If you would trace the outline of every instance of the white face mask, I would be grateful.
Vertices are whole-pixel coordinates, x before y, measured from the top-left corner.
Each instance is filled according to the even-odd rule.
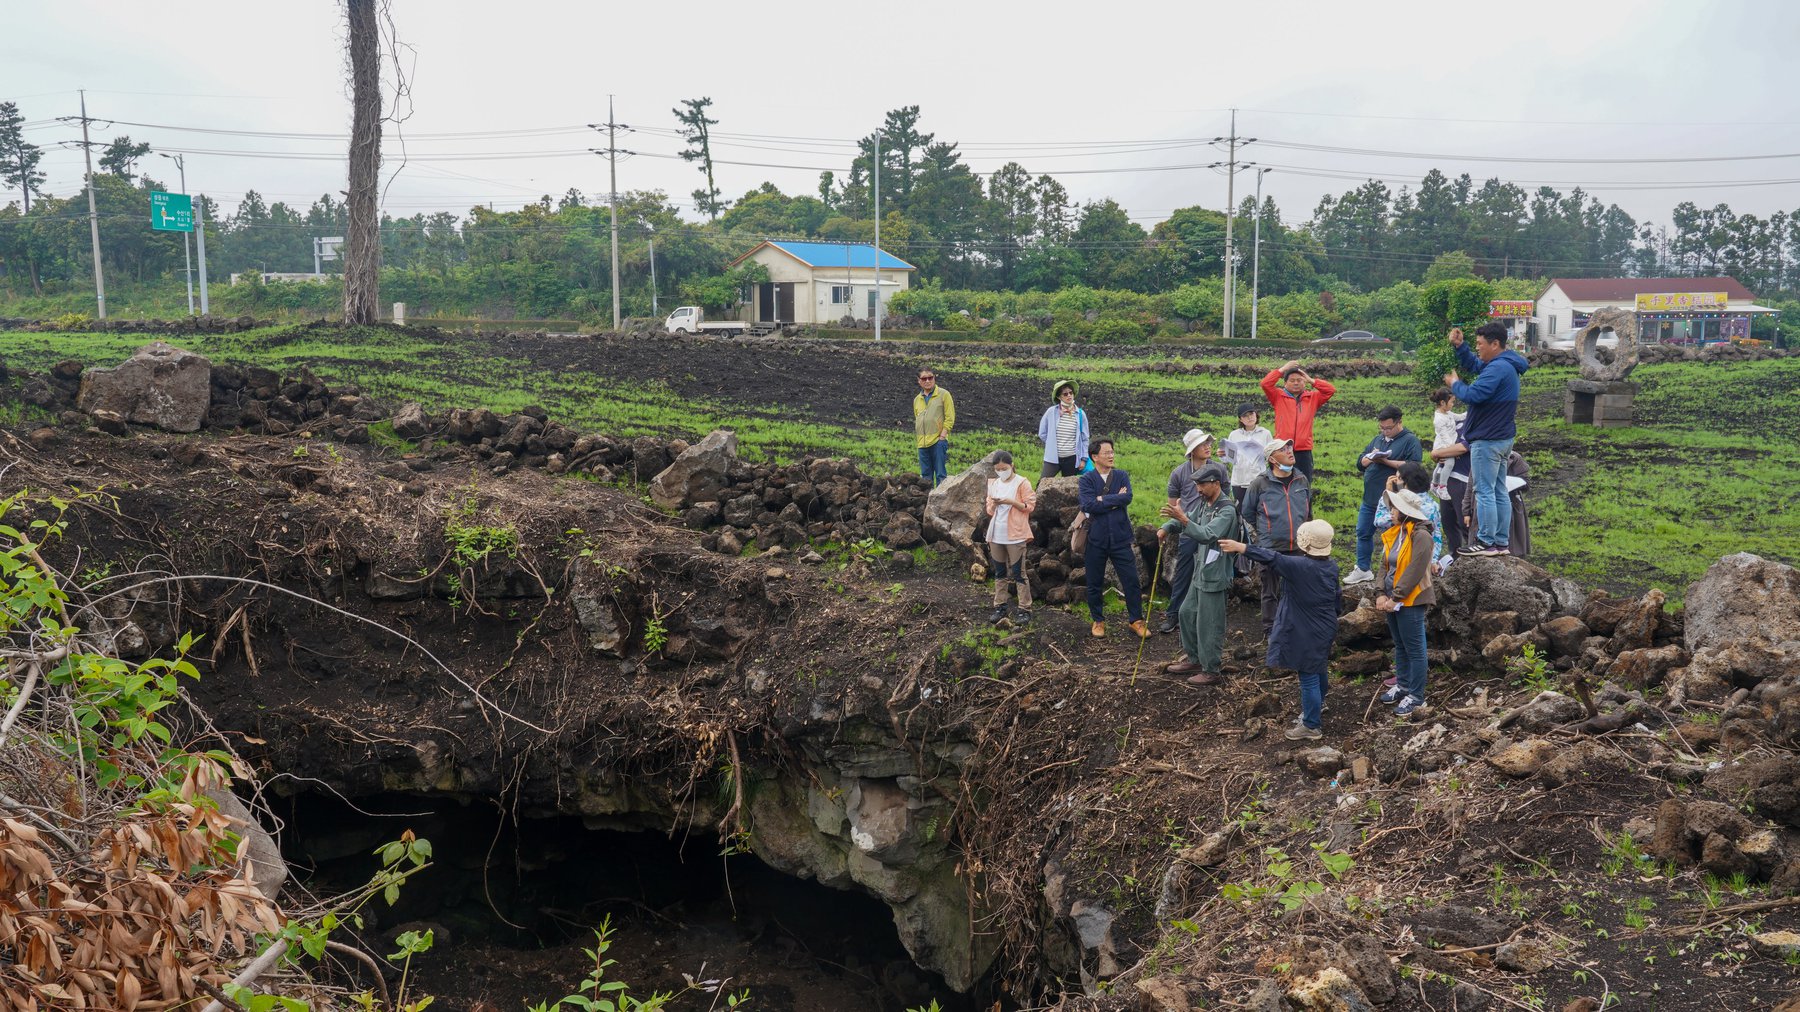
[[[1005,468],[996,468],[996,479],[1003,482],[1010,480],[1013,473],[1011,469]]]
[[[1275,468],[1280,473],[1285,474],[1290,472],[1294,469],[1293,465],[1283,464],[1276,463]]]

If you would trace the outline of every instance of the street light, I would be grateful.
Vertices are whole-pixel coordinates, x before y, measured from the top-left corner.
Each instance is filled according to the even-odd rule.
[[[194,295],[191,244],[191,229],[184,233],[184,255],[188,310],[190,316],[194,316]],[[187,195],[184,160],[182,155],[159,152],[162,157],[169,158],[177,164],[180,177],[182,194]]]
[[[1259,290],[1261,194],[1263,176],[1272,171],[1272,167],[1259,167],[1256,172],[1256,181],[1255,220],[1253,234],[1253,270],[1251,339],[1256,341],[1257,335]]]
[[[653,238],[654,228],[644,217],[639,216],[639,222],[649,234],[647,240],[649,250],[650,268],[650,276],[652,288],[652,317],[659,315],[654,252],[654,242]]]

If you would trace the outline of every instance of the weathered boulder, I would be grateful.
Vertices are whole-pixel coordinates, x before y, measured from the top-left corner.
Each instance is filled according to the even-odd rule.
[[[1746,687],[1793,672],[1800,663],[1800,570],[1747,553],[1739,553],[1720,559],[1687,591],[1684,641],[1700,674],[1725,683]]]
[[[1588,627],[1575,615],[1561,615],[1539,626],[1539,630],[1547,639],[1553,655],[1575,657],[1581,654],[1585,641],[1590,634]]]
[[[1373,1006],[1361,989],[1341,970],[1335,967],[1328,967],[1315,975],[1295,982],[1287,991],[1287,998],[1294,1006],[1307,1012],[1373,1012]]]
[[[1652,588],[1636,599],[1619,614],[1609,646],[1611,652],[1616,653],[1649,647],[1653,644],[1666,602],[1666,596],[1661,590]]]
[[[415,440],[424,437],[429,431],[429,423],[422,405],[413,401],[407,401],[394,413],[392,420],[392,425],[396,434],[405,439]]]
[[[881,540],[891,548],[899,551],[903,551],[918,547],[924,543],[922,531],[919,522],[909,513],[896,513],[891,516],[882,529]]]
[[[1688,663],[1689,655],[1679,644],[1672,643],[1661,646],[1629,650],[1620,653],[1600,674],[1621,684],[1633,687],[1652,687],[1660,684],[1669,670]]]
[[[715,501],[727,485],[730,466],[737,460],[738,442],[734,430],[718,429],[685,450],[665,469],[658,473],[650,482],[649,493],[653,501],[665,509],[675,510],[704,501]]]
[[[1706,786],[1736,804],[1749,804],[1758,814],[1800,830],[1800,757],[1791,754],[1744,760],[1723,766],[1708,773],[1705,778]]]
[[[1452,641],[1459,641],[1478,651],[1490,640],[1479,636],[1485,614],[1511,612],[1516,616],[1516,628],[1531,630],[1564,611],[1553,577],[1548,572],[1518,557],[1505,556],[1460,558],[1438,581],[1438,603],[1432,610],[1432,625],[1449,633]]]
[[[275,900],[290,871],[272,836],[239,798],[227,788],[211,788],[203,793],[216,804],[220,813],[239,824],[232,830],[244,838],[238,852],[240,873],[248,864],[248,875],[257,889],[270,900]]]
[[[985,510],[986,484],[995,474],[993,464],[999,451],[995,451],[972,466],[948,478],[930,492],[924,512],[924,527],[959,548],[973,552],[975,535],[987,518]]]
[[[1506,775],[1521,779],[1532,776],[1557,754],[1558,747],[1555,743],[1543,738],[1532,738],[1516,743],[1501,740],[1484,758],[1487,762]]]
[[[211,364],[205,357],[157,341],[141,349],[117,367],[88,369],[82,375],[77,401],[81,410],[91,414],[103,410],[112,411],[131,423],[154,426],[172,432],[198,432],[210,405]]]

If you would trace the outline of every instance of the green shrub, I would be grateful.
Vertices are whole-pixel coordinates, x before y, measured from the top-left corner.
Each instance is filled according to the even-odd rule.
[[[1112,343],[1142,343],[1146,336],[1144,327],[1131,320],[1112,318],[1103,318],[1093,325],[1091,335],[1094,340]]]
[[[974,332],[980,329],[978,324],[973,317],[959,312],[948,314],[941,322],[944,329],[952,332],[969,333]]]
[[[1051,296],[1050,307],[1053,313],[1060,315],[1066,312],[1080,314],[1101,309],[1105,300],[1101,291],[1079,285],[1058,291]]]

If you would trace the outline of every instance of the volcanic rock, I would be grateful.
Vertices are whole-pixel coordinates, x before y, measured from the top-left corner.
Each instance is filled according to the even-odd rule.
[[[158,341],[146,346],[115,368],[92,368],[83,373],[77,405],[91,415],[102,410],[113,411],[127,421],[175,432],[194,432],[200,429],[210,404],[211,363],[203,357]]]
[[[716,500],[725,487],[730,466],[737,459],[738,441],[733,430],[719,429],[712,432],[700,442],[684,450],[669,467],[657,474],[650,484],[649,494],[658,505],[666,509],[674,510],[699,502]]]

